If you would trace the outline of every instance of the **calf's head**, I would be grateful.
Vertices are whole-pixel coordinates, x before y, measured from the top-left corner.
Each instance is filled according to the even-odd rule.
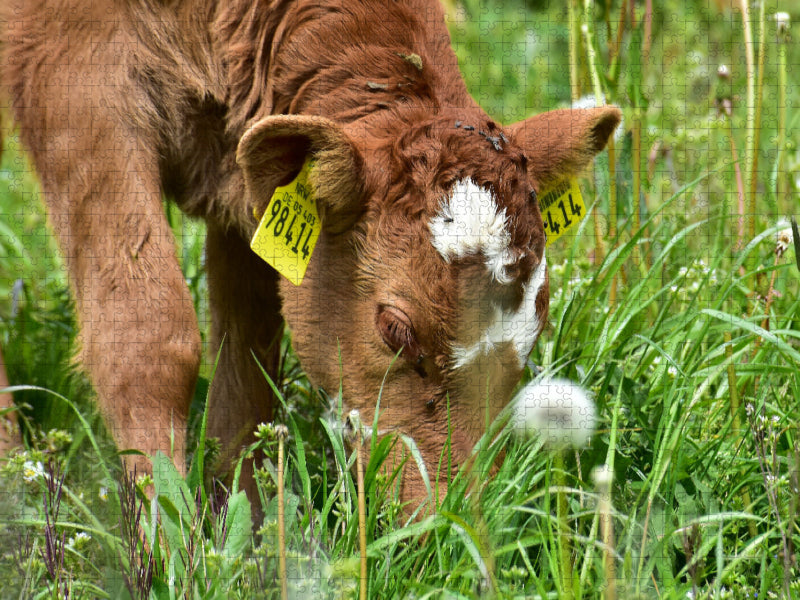
[[[281,281],[283,313],[293,335],[293,345],[311,381],[334,394],[341,388],[344,407],[359,409],[368,424],[380,394],[379,431],[403,433],[414,439],[433,479],[448,438],[449,426],[454,466],[467,457],[487,425],[508,402],[530,352],[547,319],[549,290],[545,258],[545,234],[536,195],[584,168],[605,145],[621,116],[616,108],[552,111],[502,129],[477,110],[444,110],[375,122],[371,125],[341,125],[318,117],[272,116],[255,123],[241,140],[238,152],[252,208],[263,211],[276,186],[290,181],[309,157],[316,159],[310,177],[324,227],[301,286]],[[421,501],[427,493],[416,466],[404,468],[403,498]]]

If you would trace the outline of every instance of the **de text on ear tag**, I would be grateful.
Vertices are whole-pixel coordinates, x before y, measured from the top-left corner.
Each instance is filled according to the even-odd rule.
[[[276,189],[262,217],[250,244],[252,250],[296,286],[301,284],[322,228],[314,196],[308,181],[308,174],[313,165],[313,161],[307,161],[296,178],[289,183]]]
[[[539,204],[545,232],[547,246],[549,246],[567,231],[576,225],[584,218],[586,210],[576,178],[572,178],[567,181],[561,183],[556,187],[539,196]]]

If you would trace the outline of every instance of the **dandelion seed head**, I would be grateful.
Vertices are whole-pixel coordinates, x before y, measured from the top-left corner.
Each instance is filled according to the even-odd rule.
[[[777,12],[774,16],[775,22],[776,20],[777,31],[779,34],[783,34],[787,33],[789,29],[791,24],[791,20],[790,16],[788,12]]]
[[[515,432],[522,437],[538,433],[552,447],[560,449],[568,447],[582,448],[588,444],[594,432],[596,417],[594,404],[587,391],[577,384],[569,380],[556,378],[542,380],[529,383],[521,390],[515,399],[513,423]]]
[[[776,234],[776,240],[775,253],[780,259],[793,242],[793,234],[791,228],[785,228],[780,230]]]

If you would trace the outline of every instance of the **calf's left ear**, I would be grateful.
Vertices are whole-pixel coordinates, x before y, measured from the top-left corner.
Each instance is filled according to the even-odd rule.
[[[620,122],[622,116],[620,111],[615,105],[588,109],[563,109],[543,113],[506,127],[513,139],[522,149],[527,159],[528,171],[540,187],[539,191],[566,178],[576,175],[590,163],[595,155],[604,149],[610,136]]]
[[[363,210],[363,159],[352,141],[339,125],[325,118],[294,115],[275,115],[260,119],[247,130],[238,144],[236,160],[243,171],[249,207],[262,214],[276,188],[290,182],[299,172],[306,161],[312,159],[316,162],[309,174],[309,182],[313,190],[324,229],[330,233],[340,233],[349,229]]]

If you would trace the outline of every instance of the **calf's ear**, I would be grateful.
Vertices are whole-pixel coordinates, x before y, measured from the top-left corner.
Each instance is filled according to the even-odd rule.
[[[605,106],[600,108],[555,110],[537,115],[507,127],[514,141],[522,148],[527,160],[527,167],[530,174],[539,185],[540,191],[561,180],[576,175],[586,167],[597,153],[604,149],[610,136],[621,121],[621,111],[615,106]]]
[[[325,118],[293,115],[275,115],[260,119],[245,132],[238,145],[236,159],[243,171],[249,206],[262,214],[277,187],[288,183],[298,174],[306,160],[312,159],[316,162],[309,174],[309,182],[313,190],[324,229],[330,233],[340,233],[349,229],[363,210],[363,159],[352,141],[339,125]]]

